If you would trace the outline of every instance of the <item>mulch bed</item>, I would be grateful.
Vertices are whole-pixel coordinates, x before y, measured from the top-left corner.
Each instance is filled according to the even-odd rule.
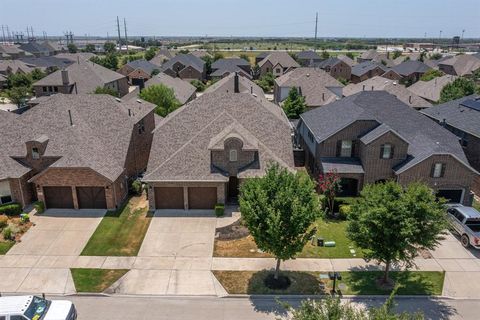
[[[247,227],[245,227],[241,222],[241,218],[233,223],[227,226],[219,228],[216,229],[217,237],[218,240],[232,240],[244,238],[248,236],[249,235],[249,231]]]

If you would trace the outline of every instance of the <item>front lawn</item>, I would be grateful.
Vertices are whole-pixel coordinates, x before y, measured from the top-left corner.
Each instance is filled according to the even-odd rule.
[[[122,208],[115,212],[108,212],[102,220],[80,255],[89,256],[136,256],[139,250],[149,226],[151,218],[148,214],[148,205],[145,194],[130,198],[127,204]]]
[[[474,199],[473,202],[473,207],[477,209],[479,212],[480,210],[480,202]]]
[[[71,271],[72,276],[75,286],[77,292],[99,293],[104,291],[129,271],[128,269],[92,269],[76,268],[72,268]]]
[[[9,250],[15,243],[14,241],[0,241],[0,255],[5,255]]]
[[[229,294],[254,294],[319,295],[328,293],[332,290],[333,281],[326,279],[320,279],[320,275],[326,276],[328,273],[316,272],[282,272],[283,275],[287,275],[291,281],[291,285],[287,289],[281,290],[275,290],[267,288],[264,284],[264,279],[271,272],[263,270],[264,271],[212,271],[216,277]],[[405,271],[403,272],[391,272],[390,277],[395,280],[399,287],[396,295],[441,295],[442,293],[445,272],[427,272]],[[391,291],[380,288],[376,285],[376,281],[382,274],[382,272],[372,271],[352,271],[348,272],[341,272],[342,280],[337,282],[337,291],[339,284],[344,284],[346,288],[340,292],[344,295],[388,295]]]

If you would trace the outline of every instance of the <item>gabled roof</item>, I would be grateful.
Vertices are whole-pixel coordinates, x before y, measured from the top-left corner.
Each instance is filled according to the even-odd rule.
[[[19,46],[20,49],[31,53],[34,54],[36,53],[49,54],[51,50],[47,47],[35,41],[31,41],[33,42],[24,43]]]
[[[401,139],[407,142],[408,143],[405,139],[389,126],[387,124],[383,123],[382,124],[378,126],[364,135],[360,138],[360,141],[366,145],[369,144],[385,134],[389,132],[391,132]]]
[[[270,111],[265,105],[265,99],[257,98],[247,93],[229,93],[215,92],[205,94],[168,115],[154,131],[154,138],[147,170],[144,181],[229,181],[227,177],[211,166],[211,152],[212,140],[221,135],[228,136],[229,132],[247,139],[249,144],[258,143],[259,163],[259,168],[248,168],[239,173],[239,177],[246,177],[263,175],[270,160],[288,168],[293,168],[293,154],[291,140],[291,129],[286,116],[280,117]],[[281,108],[268,102],[272,108]]]
[[[315,66],[322,69],[325,68],[330,67],[330,68],[342,62],[344,62],[343,61],[336,57],[331,57],[329,58],[324,60],[316,64]]]
[[[480,59],[472,55],[462,54],[463,55],[458,55],[451,58],[443,61],[439,63],[439,66],[442,65],[452,66],[454,68],[456,75],[461,76],[470,75],[476,70],[480,69]]]
[[[232,93],[234,92],[234,81],[235,73],[230,73],[229,75],[219,80],[206,89],[205,93],[217,92]],[[238,79],[239,81],[239,89],[240,93],[252,93],[259,97],[264,98],[265,96],[263,90],[254,82],[245,77],[239,75]]]
[[[431,68],[422,62],[421,61],[413,60],[407,60],[391,68],[395,71],[395,72],[402,76],[409,76],[415,73],[424,73],[431,69]]]
[[[75,53],[60,53],[56,55],[55,56],[55,57],[63,59],[68,60],[75,62],[82,62],[89,61],[92,57],[96,56],[96,54],[88,52],[79,52]]]
[[[419,163],[434,154],[448,154],[453,156],[469,168],[474,171],[470,166],[456,136],[430,119],[426,117],[409,107],[394,96],[384,91],[369,91],[355,94],[325,106],[308,111],[301,115],[301,119],[311,131],[318,143],[323,141],[340,130],[357,121],[365,120],[377,122],[379,125],[384,124],[396,132],[408,142],[408,151],[409,159],[396,168],[397,174]]]
[[[148,74],[152,74],[153,71],[159,69],[159,66],[156,65],[144,59],[138,59],[140,60],[136,60],[128,62],[127,65],[135,70],[136,69],[140,69],[147,73]]]
[[[321,58],[317,53],[311,50],[306,50],[304,51],[298,52],[296,55],[297,58],[303,60],[320,60]]]
[[[480,105],[480,95],[471,95],[455,100],[451,101],[432,107],[427,110],[422,110],[421,112],[430,117],[435,119],[440,122],[445,121],[448,125],[461,130],[477,137],[480,138],[480,110],[476,110],[465,105],[465,102],[471,100],[476,100],[478,105]]]
[[[212,63],[211,68],[214,69],[223,69],[228,68],[232,66],[250,66],[249,62],[241,58],[223,58],[225,59],[220,59]]]
[[[119,102],[114,97],[107,95],[68,95],[56,94],[1,127],[2,133],[0,140],[2,151],[0,158],[0,179],[21,176],[31,170],[12,158],[23,158],[26,154],[25,142],[40,139],[44,141],[48,140],[44,156],[58,158],[50,167],[55,168],[90,168],[111,181],[115,180],[124,170],[127,153],[134,124],[153,110],[155,106],[146,102],[141,103],[133,102]],[[73,126],[70,122],[69,111],[70,109]]]
[[[205,67],[205,62],[201,59],[191,54],[178,54],[163,64],[161,69],[164,71],[171,68],[176,62],[179,62],[186,66],[186,67],[190,66],[202,73]]]
[[[56,41],[51,41],[48,40],[41,42],[41,46],[42,45],[47,48],[51,51],[61,51],[66,49],[66,46],[63,45]]]
[[[423,81],[421,80],[406,88],[413,93],[421,97],[430,101],[436,102],[440,100],[441,91],[445,85],[453,82],[458,77],[451,75],[442,75],[444,76],[434,78],[434,79],[427,81]]]
[[[0,52],[7,54],[19,54],[25,51],[21,49],[20,49],[18,45],[0,44]]]
[[[360,63],[352,67],[351,74],[359,77],[363,75],[376,68],[381,68],[384,72],[388,71],[388,68],[380,63],[370,61],[366,61],[361,63]]]
[[[400,84],[396,81],[394,81],[384,78],[381,76],[376,76],[356,84],[349,84],[343,88],[343,96],[349,96],[364,91],[379,91],[383,90],[395,96],[400,100],[411,107],[416,108],[424,108],[432,106],[429,102],[410,91],[405,86]]]
[[[40,57],[23,57],[18,59],[22,61],[29,65],[31,65],[40,68],[50,68],[54,67],[61,68],[65,68],[75,62],[69,59],[63,59],[56,56],[42,56]]]
[[[356,62],[352,59],[345,55],[341,55],[337,56],[337,58],[343,61],[349,65],[349,66],[354,67],[352,66],[356,65]]]
[[[78,93],[93,93],[98,86],[102,87],[108,83],[125,78],[125,76],[99,65],[89,61],[79,62],[81,63],[74,63],[64,69],[68,71],[69,83],[72,84],[76,83]],[[45,86],[62,85],[62,79],[61,70],[57,70],[51,74],[41,79],[33,84],[35,86]]]
[[[268,60],[274,67],[279,64],[280,65],[284,68],[297,68],[301,66],[286,52],[274,52],[269,54],[261,61],[258,64],[260,67],[266,63]]]
[[[216,69],[209,75],[212,77],[222,77],[226,74],[238,73],[240,75],[249,79],[253,79],[252,75],[239,67],[235,65],[229,65],[222,68]]]
[[[5,74],[7,74],[10,69],[10,72],[15,74],[19,72],[28,73],[32,72],[35,68],[35,66],[30,64],[28,64],[20,60],[0,60],[0,73]]]

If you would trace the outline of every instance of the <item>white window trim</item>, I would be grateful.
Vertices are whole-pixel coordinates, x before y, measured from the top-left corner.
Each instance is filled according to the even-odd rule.
[[[340,157],[352,157],[353,145],[353,141],[351,140],[341,140]],[[344,155],[343,151],[345,150],[350,150],[349,155]],[[344,148],[344,143],[346,143],[349,142],[349,146],[348,148]]]
[[[238,161],[238,153],[236,149],[231,149],[229,152],[229,160],[230,162],[234,162]]]
[[[390,159],[391,157],[392,149],[392,145],[387,143],[388,144],[384,144],[383,147],[382,159]],[[385,152],[387,149],[387,145],[388,147],[388,152],[387,157],[384,155],[386,155]]]
[[[443,168],[443,163],[435,163],[434,165],[433,178],[440,178],[442,174]],[[438,168],[440,169],[437,169]]]

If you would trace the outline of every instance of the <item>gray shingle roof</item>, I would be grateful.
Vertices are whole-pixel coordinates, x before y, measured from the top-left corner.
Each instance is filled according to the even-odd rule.
[[[321,59],[319,55],[315,52],[311,50],[307,50],[299,52],[296,55],[297,58],[303,60],[319,60]]]
[[[323,157],[320,158],[323,172],[329,172],[335,170],[336,172],[341,174],[344,173],[363,174],[364,170],[361,163],[358,159],[350,158],[329,158]]]
[[[232,93],[234,92],[234,78],[236,74],[232,73],[227,76],[219,80],[206,89],[205,93],[217,92]],[[242,93],[253,93],[259,97],[265,98],[263,90],[255,83],[247,78],[239,75],[239,91]]]
[[[382,69],[384,72],[388,71],[388,68],[380,63],[370,61],[366,61],[361,63],[360,63],[352,67],[351,74],[359,77],[374,69],[378,67]]]
[[[33,54],[38,53],[45,54],[49,54],[51,50],[47,47],[41,44],[34,41],[32,42],[24,43],[20,45],[19,46],[20,49],[31,53]]]
[[[480,69],[480,59],[472,55],[462,54],[463,55],[458,55],[450,58],[439,63],[438,65],[444,65],[451,66],[454,68],[456,75],[461,76],[471,75],[476,70]]]
[[[220,59],[211,64],[212,69],[222,69],[227,68],[233,66],[250,66],[249,62],[243,59],[239,58],[223,58],[225,59]]]
[[[24,157],[26,153],[25,142],[40,139],[49,139],[44,156],[49,157],[59,157],[50,167],[91,168],[113,182],[124,170],[127,153],[134,124],[155,108],[151,103],[123,102],[118,102],[115,98],[108,95],[68,95],[56,94],[1,127],[0,142],[2,146],[2,153],[0,157],[0,178],[19,177],[31,170],[15,161],[12,157]],[[68,110],[71,111],[74,126],[70,125]],[[127,115],[129,108],[131,116]]]
[[[205,66],[205,62],[201,59],[191,54],[178,54],[163,64],[161,70],[164,71],[170,68],[177,62],[179,62],[186,66],[190,66],[197,70],[201,72],[203,72]]]
[[[422,62],[421,61],[411,60],[407,60],[391,68],[395,71],[395,72],[402,76],[407,76],[411,75],[415,73],[424,73],[431,69],[431,68]]]
[[[471,95],[465,97],[432,107],[427,110],[422,110],[421,112],[435,119],[440,122],[444,121],[449,125],[480,138],[480,111],[461,105],[467,100],[476,99],[480,102],[480,95]]]
[[[32,72],[35,68],[35,66],[26,63],[20,60],[0,60],[0,73],[5,74],[10,73],[6,71],[11,70],[12,73],[18,73],[19,71],[24,73],[28,73]]]
[[[228,181],[226,177],[211,167],[211,162],[209,146],[221,133],[239,135],[248,140],[249,145],[258,145],[260,167],[256,169],[247,169],[239,174],[240,177],[254,176],[263,174],[268,162],[275,161],[289,168],[293,167],[293,154],[290,134],[291,129],[286,116],[280,117],[266,108],[265,99],[255,97],[246,93],[229,93],[216,92],[205,94],[168,115],[154,131],[154,138],[147,170],[144,181]],[[276,105],[269,103],[273,107],[279,109]]]
[[[312,132],[319,143],[353,122],[360,120],[375,120],[379,125],[385,124],[395,131],[409,143],[408,152],[410,158],[396,168],[397,173],[405,170],[415,165],[434,154],[452,154],[470,168],[468,162],[456,136],[436,123],[409,107],[394,96],[384,91],[371,91],[358,93],[327,105],[307,112],[301,115],[302,120]]]
[[[153,74],[151,73],[155,70],[159,70],[159,66],[156,65],[144,59],[138,59],[140,60],[136,60],[128,62],[127,65],[134,69],[140,69],[147,73],[148,74]]]
[[[67,59],[63,59],[56,56],[43,56],[39,57],[23,57],[18,59],[29,65],[31,65],[40,68],[49,68],[56,67],[61,69],[66,67],[74,63],[74,61]]]
[[[273,52],[269,54],[261,61],[258,64],[260,67],[268,61],[270,61],[274,67],[278,64],[279,64],[284,68],[297,68],[301,66],[286,52]]]
[[[356,65],[356,62],[352,59],[345,55],[339,55],[337,58],[343,61],[349,65],[349,66],[354,67],[352,66]]]
[[[453,82],[457,77],[452,75],[446,75],[439,77],[435,78],[429,81],[423,81],[421,80],[406,88],[413,93],[421,97],[430,101],[436,102],[440,100],[441,91],[445,85]]]

